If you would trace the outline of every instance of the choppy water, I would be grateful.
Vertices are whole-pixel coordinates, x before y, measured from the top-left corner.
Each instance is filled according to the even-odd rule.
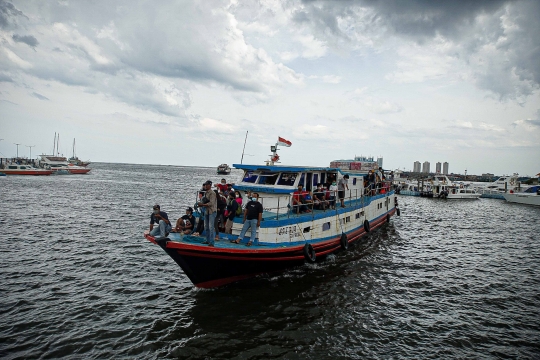
[[[193,202],[193,193],[206,178],[217,180],[214,169],[161,166],[97,164],[89,176],[12,177],[0,178],[0,358],[233,358],[237,359],[414,358],[540,358],[540,209],[491,199],[463,202],[401,197],[401,216],[368,236],[350,251],[331,256],[326,262],[294,269],[279,276],[264,277],[214,290],[196,290],[178,267],[160,248],[144,240],[141,233],[147,228],[152,205],[157,202],[173,218],[182,214],[185,206]]]

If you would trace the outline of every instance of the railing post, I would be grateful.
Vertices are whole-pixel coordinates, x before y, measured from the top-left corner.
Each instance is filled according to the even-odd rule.
[[[279,216],[280,202],[280,196],[278,196],[277,209],[277,215],[276,219],[279,220]]]

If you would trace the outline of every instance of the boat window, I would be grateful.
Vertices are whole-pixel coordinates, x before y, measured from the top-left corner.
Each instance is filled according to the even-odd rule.
[[[307,191],[311,191],[312,187],[312,178],[313,174],[311,173],[307,173],[307,182],[305,183],[305,187]]]
[[[323,223],[322,228],[323,231],[326,231],[330,229],[330,222],[325,222],[327,223]]]
[[[312,183],[315,187],[319,182],[319,175],[318,173],[314,173],[313,176],[313,181]]]
[[[353,185],[356,185],[357,181],[357,179],[355,176],[353,179]]]
[[[8,169],[17,169],[17,166],[13,166],[12,165],[8,166]]]
[[[269,185],[273,185],[275,184],[278,177],[278,173],[263,173],[259,176],[259,180],[258,183],[261,184]]]
[[[245,173],[242,181],[244,182],[251,183],[255,183],[257,179],[257,175],[250,171],[246,171]]]
[[[20,169],[26,169],[26,167],[24,166],[20,166]]]
[[[298,174],[296,173],[281,173],[278,180],[277,185],[292,186],[294,185],[296,179]]]

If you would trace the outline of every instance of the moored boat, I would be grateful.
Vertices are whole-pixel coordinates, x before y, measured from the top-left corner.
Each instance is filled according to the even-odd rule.
[[[242,239],[240,245],[226,241],[238,238],[243,225],[240,217],[235,218],[231,235],[219,234],[222,239],[212,247],[204,245],[205,237],[172,233],[166,238],[156,239],[145,232],[144,236],[151,242],[159,245],[182,269],[195,286],[205,288],[216,287],[261,274],[277,272],[309,262],[315,262],[338,250],[347,250],[350,244],[358,241],[362,236],[390,221],[392,215],[399,213],[396,195],[390,189],[390,182],[381,186],[380,191],[371,193],[364,190],[364,180],[365,172],[328,167],[276,166],[272,160],[263,165],[251,165],[233,164],[234,167],[244,171],[242,181],[233,188],[244,193],[243,198],[250,192],[257,192],[264,211],[254,244],[247,247],[249,236]],[[298,211],[292,201],[293,191],[302,185],[309,194],[319,183],[330,183],[345,175],[349,175],[349,188],[344,195],[344,207],[339,207],[339,200],[334,208],[312,208],[312,211],[303,213]],[[335,195],[326,190],[325,195],[330,203]]]
[[[514,192],[512,191],[503,195],[506,201],[510,202],[515,203],[540,206],[540,186],[533,186],[522,192]]]
[[[31,175],[35,176],[46,175],[50,175],[54,172],[51,170],[39,169],[27,164],[20,165],[18,164],[7,164],[4,168],[0,169],[0,173],[7,175]]]
[[[229,164],[222,164],[217,167],[217,174],[228,175],[230,174],[231,170],[231,168],[227,165]]]

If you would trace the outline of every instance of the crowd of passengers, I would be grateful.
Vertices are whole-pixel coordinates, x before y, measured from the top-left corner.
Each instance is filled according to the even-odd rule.
[[[215,241],[219,241],[219,233],[232,234],[232,228],[235,217],[243,215],[243,227],[239,237],[231,242],[238,243],[243,239],[246,232],[251,229],[250,241],[246,245],[250,247],[255,239],[257,229],[262,219],[263,207],[258,201],[258,193],[246,191],[247,201],[244,206],[241,193],[233,188],[234,184],[228,184],[224,178],[217,184],[213,190],[211,180],[206,181],[198,194],[198,199],[196,206],[200,213],[198,222],[193,214],[193,208],[187,207],[185,215],[177,219],[174,228],[169,220],[166,212],[162,212],[159,205],[154,205],[150,220],[150,236],[165,238],[170,232],[198,236],[204,232],[206,237],[206,244],[213,247]],[[154,224],[159,224],[155,228]]]
[[[350,191],[348,185],[349,175],[345,174],[337,183],[335,177],[330,176],[326,183],[318,183],[315,189],[308,191],[303,184],[299,184],[297,190],[293,193],[292,202],[293,212],[298,213],[308,213],[317,210],[335,209],[336,205],[336,200],[339,200],[340,206],[345,207],[344,199],[351,198],[356,198],[357,194]],[[377,170],[371,170],[363,178],[364,184],[364,195],[370,196],[387,193],[390,189],[393,179],[393,172],[388,173],[388,178],[381,167]]]

